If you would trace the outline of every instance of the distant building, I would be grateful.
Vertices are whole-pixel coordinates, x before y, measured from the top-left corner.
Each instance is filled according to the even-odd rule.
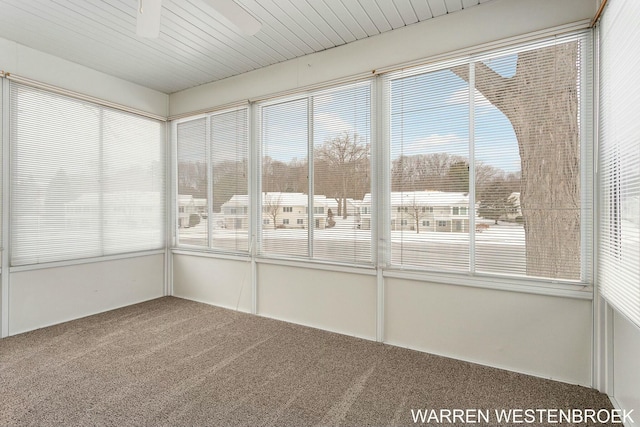
[[[192,195],[178,195],[178,226],[182,228],[183,227],[190,227],[189,220],[191,214],[198,214],[198,209],[196,206],[195,200]]]
[[[273,228],[302,229],[308,228],[308,195],[301,193],[262,192],[262,224],[265,229]],[[224,227],[230,229],[248,229],[249,204],[248,195],[235,195],[220,207],[224,218]],[[330,200],[322,195],[314,195],[313,200],[313,211],[314,227],[318,229],[325,229]]]
[[[505,219],[509,221],[513,221],[517,220],[517,218],[522,216],[520,201],[520,192],[512,192],[508,198],[508,204],[507,211],[505,214]]]
[[[208,213],[208,208],[207,199],[199,198],[193,198],[194,206],[196,210],[196,214],[197,212],[202,218],[206,218],[206,217]]]
[[[70,223],[93,223],[101,221],[104,226],[140,229],[147,228],[147,224],[154,215],[158,216],[157,207],[162,196],[160,192],[132,192],[117,193],[86,193],[65,204],[64,208],[66,220]]]
[[[248,229],[248,215],[249,195],[233,195],[230,200],[221,205],[222,223],[222,228],[233,229]]]
[[[391,231],[408,230],[416,231],[416,227],[421,231],[444,232],[469,232],[469,198],[467,193],[428,191],[412,191],[408,192],[391,192],[390,196],[391,208]],[[361,229],[371,229],[371,196],[368,192],[364,197],[360,207]]]

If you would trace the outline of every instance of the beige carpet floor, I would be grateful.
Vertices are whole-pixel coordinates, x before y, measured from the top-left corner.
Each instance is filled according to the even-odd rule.
[[[166,297],[0,340],[0,426],[330,426],[465,425],[456,420],[426,423],[414,422],[411,409],[482,409],[491,415],[489,425],[515,425],[496,421],[494,410],[535,408],[556,409],[612,408],[608,398],[594,390],[477,365],[232,311],[172,297]],[[593,425],[588,423],[551,425]],[[521,425],[546,425],[536,422]]]

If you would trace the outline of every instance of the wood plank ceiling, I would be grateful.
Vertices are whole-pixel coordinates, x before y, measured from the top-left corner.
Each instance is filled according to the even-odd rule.
[[[490,0],[235,0],[262,23],[262,29],[254,36],[249,37],[238,34],[217,19],[205,0],[163,0],[160,36],[157,40],[136,37],[136,8],[139,0],[0,0],[0,37],[165,93],[171,93],[344,44],[471,7]]]

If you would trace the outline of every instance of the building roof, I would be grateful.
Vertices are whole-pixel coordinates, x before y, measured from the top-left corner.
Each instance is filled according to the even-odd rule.
[[[414,205],[427,206],[457,206],[455,205],[465,206],[469,204],[469,198],[468,193],[454,192],[428,191],[409,191],[407,192],[391,192],[390,196],[391,206],[410,206]],[[371,194],[367,193],[364,197],[362,205],[371,205]]]
[[[273,203],[282,206],[308,206],[308,195],[303,193],[273,192],[266,192],[262,194],[262,203],[265,204]],[[223,207],[232,206],[237,207],[244,206],[248,206],[249,196],[247,195],[233,195],[230,200],[229,200],[222,205]],[[323,195],[314,195],[314,206],[320,206],[327,207],[330,199],[328,199]]]

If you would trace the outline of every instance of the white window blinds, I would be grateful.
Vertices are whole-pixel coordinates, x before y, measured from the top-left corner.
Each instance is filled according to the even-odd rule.
[[[365,195],[370,195],[371,189],[371,90],[369,82],[317,94],[312,97],[313,113],[312,117],[313,133],[313,210],[312,215],[314,232],[312,249],[314,258],[352,263],[371,263],[371,215],[362,213],[361,207]]]
[[[178,192],[177,199],[178,211],[177,215],[178,237],[179,244],[185,245],[208,246],[208,218],[203,222],[198,210],[198,206],[205,208],[208,214],[209,198],[208,193],[209,165],[207,158],[207,118],[200,118],[177,124],[177,187]]]
[[[305,98],[263,106],[261,110],[261,140],[262,158],[261,202],[263,222],[261,237],[261,253],[299,257],[307,257],[309,253],[309,241],[308,226],[298,225],[296,220],[309,218],[306,212],[309,203],[308,166],[309,135],[308,124],[308,99]]]
[[[250,202],[248,194],[248,121],[247,108],[237,110],[214,115],[211,118],[212,209],[212,221],[210,221],[212,232],[212,247],[236,251],[248,251],[249,210]]]
[[[12,153],[11,186],[12,266],[83,258],[159,248],[164,247],[165,199],[165,172],[164,126],[161,122],[19,84],[11,84],[11,147]]]
[[[469,211],[469,106],[468,85],[448,68],[433,71],[409,70],[396,74],[388,81],[390,121],[391,181],[390,208],[391,264],[421,267],[438,270],[468,271],[469,261],[469,216],[460,213]]]
[[[248,248],[250,202],[248,192],[248,108],[240,108],[233,110],[227,110],[196,119],[184,121],[177,124],[178,211],[177,215],[179,244],[200,246],[231,252],[247,252]]]
[[[262,179],[261,183],[262,213],[261,252],[268,255],[303,257],[354,264],[371,263],[371,225],[371,83],[365,82],[313,93],[303,98],[262,105],[261,112]]]
[[[386,76],[387,97],[390,106],[391,184],[391,264],[462,272],[500,274],[589,282],[591,269],[592,177],[589,139],[590,113],[588,108],[590,49],[587,34],[580,34],[550,40],[448,64],[406,70]]]
[[[603,296],[619,311],[640,327],[640,167],[640,104],[640,78],[637,72],[640,61],[640,3],[634,0],[612,0],[608,2],[600,23],[600,151],[599,156],[600,178],[600,206],[599,289]]]

